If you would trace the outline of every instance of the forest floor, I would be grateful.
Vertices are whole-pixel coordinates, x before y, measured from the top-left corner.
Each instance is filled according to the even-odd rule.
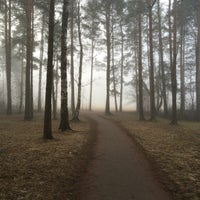
[[[95,140],[94,134],[90,134],[90,124],[87,119],[83,118],[83,122],[78,123],[71,122],[71,127],[76,132],[62,133],[58,130],[59,120],[53,120],[53,135],[55,139],[50,141],[45,141],[42,139],[43,125],[43,120],[41,116],[37,116],[33,121],[24,121],[22,116],[18,116],[0,116],[0,200],[58,200],[70,200],[75,199],[78,188],[78,182],[87,165],[88,157],[91,150],[91,146]]]
[[[167,190],[173,195],[175,200],[200,200],[200,129],[200,123],[192,122],[181,121],[177,126],[170,125],[168,121],[163,119],[159,119],[155,122],[151,122],[147,121],[142,122],[138,121],[137,116],[132,113],[120,113],[106,118],[113,120],[128,133],[138,144],[143,150],[147,156],[153,167],[155,172],[161,179]]]

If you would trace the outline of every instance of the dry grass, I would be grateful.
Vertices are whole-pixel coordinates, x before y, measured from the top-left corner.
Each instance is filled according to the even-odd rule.
[[[123,113],[125,114],[116,115],[109,118],[117,121],[130,132],[133,137],[142,147],[151,161],[155,164],[155,168],[157,172],[162,178],[167,190],[171,192],[176,200],[200,200],[200,123],[185,122],[181,122],[178,126],[169,125],[169,121],[158,119],[158,122],[139,122],[136,116],[132,113]]]
[[[82,168],[84,166],[87,159],[87,146],[91,144],[91,134],[88,134],[90,128],[88,122],[76,123],[78,124],[72,123],[71,125],[73,129],[79,132],[62,133],[58,131],[59,120],[53,122],[54,141],[45,141],[42,139],[43,121],[41,117],[29,122],[23,121],[23,116],[6,117],[8,116],[0,117],[0,118],[0,200],[32,200],[30,199],[39,200],[68,200],[75,199],[77,186],[77,181],[81,173]]]

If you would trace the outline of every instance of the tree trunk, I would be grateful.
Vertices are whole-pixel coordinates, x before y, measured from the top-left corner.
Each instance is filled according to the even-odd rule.
[[[197,14],[198,22],[198,32],[197,37],[196,54],[196,112],[197,120],[200,121],[200,2],[198,3],[198,7],[197,11],[198,10]]]
[[[147,0],[148,4],[148,10],[149,26],[149,50],[150,66],[149,72],[150,70],[150,120],[153,121],[156,119],[156,115],[155,102],[155,97],[154,80],[154,63],[153,46],[153,32],[152,15],[152,5],[151,0]]]
[[[177,110],[176,99],[177,87],[176,72],[176,68],[177,52],[177,43],[176,45],[177,39],[177,29],[176,25],[177,11],[176,7],[177,5],[177,0],[174,0],[173,7],[173,17],[174,21],[173,30],[173,64],[171,68],[171,73],[172,89],[172,117],[171,124],[176,125],[177,123]]]
[[[30,88],[31,92],[30,103],[31,107],[30,105],[31,111],[30,111],[31,113],[31,118],[33,118],[33,112],[34,108],[33,101],[33,56],[34,40],[34,0],[32,0],[31,3],[31,62],[30,60],[31,64],[31,86]]]
[[[7,113],[8,115],[12,114],[12,105],[11,88],[11,0],[9,0],[8,5],[7,4],[7,0],[5,3],[5,40],[6,58],[6,70],[7,88]]]
[[[118,112],[117,96],[117,91],[116,80],[115,69],[114,54],[114,25],[113,14],[112,17],[112,23],[111,28],[112,36],[111,40],[112,44],[112,70],[113,82],[114,96],[115,108],[115,112]]]
[[[92,50],[91,55],[91,70],[90,85],[90,94],[89,107],[89,111],[92,111],[92,101],[93,87],[93,75],[94,61],[94,39],[92,35],[92,39],[91,52]]]
[[[69,13],[68,12],[68,7],[69,1],[67,0],[63,0],[63,6],[62,21],[62,25],[61,44],[61,111],[60,115],[61,117],[59,129],[62,131],[72,130],[71,129],[69,123],[68,103],[68,95],[67,76],[67,46],[66,42],[67,38],[68,18]]]
[[[26,78],[25,95],[25,114],[24,119],[26,120],[30,120],[32,119],[31,106],[31,44],[31,14],[32,8],[31,10],[32,0],[27,0],[26,14],[27,22],[27,36],[26,41],[27,39],[26,48]]]
[[[107,62],[106,79],[106,99],[105,114],[109,115],[111,114],[110,109],[110,56],[111,58],[110,53],[110,23],[110,4],[111,4],[110,0],[108,0],[106,3],[106,37],[107,53]]]
[[[162,28],[161,23],[162,25],[161,19],[160,2],[160,0],[157,0],[158,4],[158,18],[159,34],[159,64],[161,68],[162,85],[162,93],[164,104],[164,114],[166,118],[168,115],[167,96],[166,95],[166,82],[165,71],[163,53],[163,49],[162,32]]]
[[[139,119],[140,121],[144,120],[144,116],[143,103],[143,75],[142,70],[143,72],[142,59],[142,24],[141,7],[141,1],[138,1],[138,38],[139,36],[138,40],[139,44],[138,45],[138,73],[139,89]]]
[[[38,93],[38,111],[41,112],[42,108],[41,96],[42,82],[42,73],[43,69],[42,71],[43,65],[44,49],[44,33],[45,19],[45,15],[43,12],[42,21],[41,35],[40,46],[40,57],[39,72],[39,78]]]
[[[22,111],[23,104],[24,90],[24,60],[23,62],[24,56],[24,46],[22,43],[22,49],[21,64],[21,78],[20,91],[21,95],[20,93],[20,99],[19,112],[21,115]]]
[[[78,86],[78,90],[77,103],[74,115],[73,116],[73,120],[78,121],[79,121],[79,115],[81,103],[81,98],[82,82],[82,70],[83,54],[83,48],[81,34],[82,34],[81,31],[81,24],[80,7],[80,0],[78,0],[78,18],[77,22],[78,28],[78,33],[80,49],[80,58],[79,71]]]
[[[181,41],[180,48],[180,69],[181,85],[181,101],[180,110],[180,114],[182,118],[184,117],[185,107],[185,37],[184,28],[183,26],[185,25],[181,25],[181,34],[180,34],[181,39],[180,43]]]
[[[120,81],[120,106],[119,111],[122,112],[123,108],[122,110],[123,98],[123,88],[124,76],[123,78],[124,70],[124,41],[123,26],[121,20],[120,22],[121,38],[121,67],[120,74],[121,72],[120,78],[121,76]]]
[[[53,50],[54,32],[54,20],[55,0],[50,0],[49,17],[49,28],[48,47],[48,51],[47,70],[46,89],[45,108],[44,121],[43,138],[46,139],[53,139],[52,132],[51,110],[51,101],[52,87],[53,69]]]
[[[72,0],[71,3],[71,28],[70,26],[71,32],[71,107],[72,115],[74,114],[75,110],[75,99],[74,84],[74,2],[76,1]]]

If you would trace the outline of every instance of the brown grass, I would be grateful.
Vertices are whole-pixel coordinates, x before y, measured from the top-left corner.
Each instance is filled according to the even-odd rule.
[[[23,116],[15,116],[9,117],[5,116],[0,118],[0,199],[3,200],[32,200],[30,199],[39,200],[70,200],[76,198],[77,183],[83,169],[87,160],[88,153],[87,152],[87,148],[92,143],[91,134],[88,134],[90,129],[89,124],[87,121],[80,123],[71,123],[72,128],[78,132],[62,133],[58,131],[59,120],[53,121],[53,126],[54,140],[50,141],[45,141],[42,139],[43,121],[41,117],[29,122],[23,121]]]
[[[157,174],[159,174],[165,186],[165,188],[171,192],[176,200],[200,200],[200,124],[191,122],[182,122],[177,126],[169,125],[169,121],[160,119],[156,122],[139,122],[136,116],[132,113],[123,113],[125,114],[115,115],[109,118],[117,121],[130,132],[132,137],[140,144],[146,153],[148,157],[155,164],[155,168]]]

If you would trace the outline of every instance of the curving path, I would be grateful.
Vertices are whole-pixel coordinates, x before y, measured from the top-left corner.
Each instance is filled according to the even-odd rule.
[[[165,192],[162,189],[156,180],[152,172],[148,162],[145,158],[143,154],[137,147],[131,139],[118,127],[113,123],[93,113],[87,116],[97,122],[98,139],[97,144],[95,150],[95,156],[90,165],[87,172],[84,177],[82,182],[80,199],[83,200],[171,200],[170,196]]]

